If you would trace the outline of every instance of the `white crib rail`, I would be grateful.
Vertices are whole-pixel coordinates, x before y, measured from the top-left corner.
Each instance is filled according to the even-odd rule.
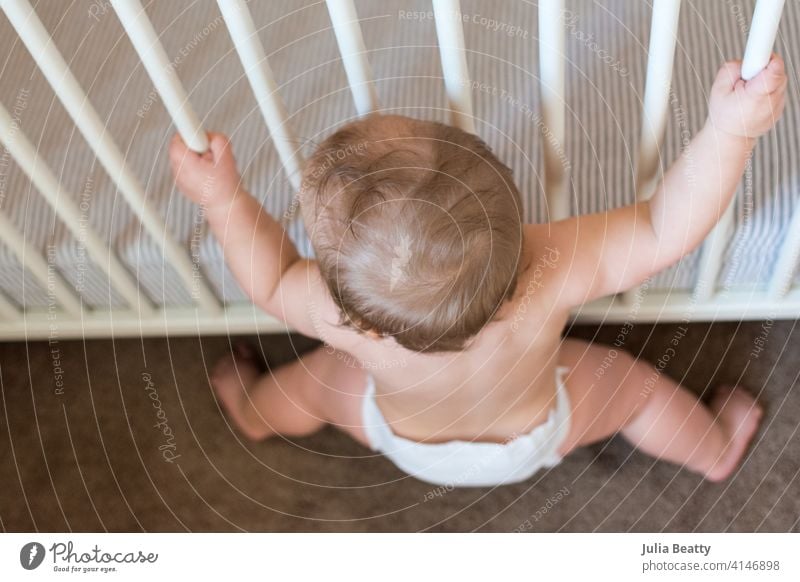
[[[183,140],[189,148],[198,153],[204,153],[208,148],[207,136],[189,102],[187,94],[167,56],[150,21],[139,0],[110,0],[112,5],[162,100]]]
[[[548,0],[539,2],[538,10],[539,59],[542,123],[541,132],[544,151],[545,177],[544,189],[547,202],[547,216],[550,221],[564,219],[570,215],[570,193],[568,187],[567,169],[564,162],[565,153],[566,109],[565,72],[565,43],[564,0]]]
[[[658,173],[659,149],[663,140],[667,125],[674,58],[678,34],[678,28],[681,0],[654,0],[652,12],[645,91],[643,100],[642,121],[636,171],[636,194],[638,199],[647,199],[652,195]]]
[[[773,48],[784,3],[784,0],[759,0],[756,5],[742,65],[742,75],[744,79],[752,79],[767,65]],[[727,245],[734,230],[734,202],[725,211],[704,243],[701,254],[693,296],[693,301],[704,302],[711,301],[718,293],[717,284]],[[797,254],[792,254],[793,242],[791,236],[784,241],[778,264],[770,285],[770,296],[779,297],[788,291],[791,278],[796,270],[797,262]],[[796,244],[800,250],[800,243]]]
[[[152,316],[154,311],[153,304],[139,291],[137,283],[110,248],[93,229],[83,222],[81,212],[70,194],[65,192],[60,183],[47,165],[40,159],[34,146],[16,125],[6,109],[0,104],[0,140],[31,180],[39,192],[78,241],[82,242],[93,262],[105,272],[117,291],[132,309],[144,316]]]
[[[721,270],[726,248],[734,230],[734,201],[725,211],[704,242],[699,258],[698,271],[693,292],[693,300],[700,302],[709,301],[717,294],[717,283]]]
[[[21,233],[5,215],[0,214],[0,238],[16,256],[19,261],[33,276],[48,294],[48,300],[61,305],[66,312],[79,319],[82,311],[81,301],[69,284],[65,282],[53,265],[49,263],[33,245],[27,241],[23,233]]]
[[[139,219],[142,225],[155,242],[161,246],[166,260],[171,264],[200,306],[212,312],[220,312],[221,308],[218,300],[194,267],[187,252],[170,235],[164,221],[146,201],[144,189],[128,165],[122,153],[106,129],[102,121],[33,9],[27,0],[1,0],[0,5],[38,66],[82,134]]]
[[[769,61],[785,0],[775,0],[771,2],[759,1],[754,12],[752,30],[746,47],[742,70],[743,78],[748,79],[756,75]],[[785,296],[791,287],[796,274],[800,257],[800,204],[797,204],[788,226],[786,236],[774,268],[768,291],[771,298],[777,300]]]
[[[261,43],[250,12],[244,0],[218,0],[218,5],[229,31],[249,82],[282,163],[290,181],[295,190],[300,190],[304,162],[299,151],[299,141],[290,126],[286,107],[279,94],[278,87]]]
[[[780,251],[769,286],[769,296],[776,300],[782,298],[790,289],[798,268],[798,262],[800,258],[800,204],[798,204],[788,225],[786,237]]]
[[[658,182],[659,175],[660,147],[665,135],[668,118],[675,50],[677,42],[681,0],[654,0],[652,12],[646,77],[642,111],[642,122],[636,163],[635,186],[635,193],[637,200],[646,200],[651,197]],[[633,304],[638,290],[632,290],[621,295],[622,300],[628,304]]]
[[[785,0],[759,0],[754,11],[751,28],[746,47],[742,65],[742,76],[743,80],[749,80],[756,76],[768,63],[770,59],[785,2]]]
[[[189,260],[188,253],[168,234],[164,221],[146,202],[142,187],[31,6],[28,0],[0,0],[1,6],[50,85],[144,227],[189,289],[200,308],[171,308],[157,311],[139,292],[137,283],[105,242],[93,230],[76,231],[80,216],[74,202],[0,105],[0,129],[3,143],[65,225],[84,240],[89,254],[132,308],[128,311],[84,310],[79,295],[7,219],[0,213],[0,237],[64,309],[58,328],[61,337],[155,334],[233,333],[280,330],[284,327],[247,305],[229,306],[223,313],[219,302]],[[637,296],[637,321],[685,318],[690,304],[693,318],[730,319],[769,317],[796,317],[800,312],[800,289],[791,287],[800,255],[800,209],[797,205],[767,292],[716,293],[716,283],[734,217],[729,209],[706,243],[694,292],[651,292]],[[539,1],[539,57],[546,195],[550,220],[569,215],[570,197],[564,153],[566,101],[565,88],[565,33],[564,0]],[[680,0],[654,0],[648,64],[636,174],[636,193],[641,200],[650,195],[658,175],[659,148],[666,128]],[[298,190],[304,162],[284,104],[245,0],[216,0],[291,185]],[[110,0],[174,122],[189,147],[200,153],[207,148],[206,134],[139,0]],[[474,133],[475,122],[459,0],[431,0],[452,124]],[[378,98],[353,0],[327,0],[328,10],[358,115],[378,110]],[[743,77],[750,79],[768,63],[785,0],[757,0],[743,66]],[[8,319],[0,329],[0,339],[19,337],[47,337],[52,329],[47,313],[19,311],[12,301],[0,296],[0,316]],[[630,302],[611,297],[580,308],[576,314],[583,321],[623,320],[629,313]]]
[[[326,0],[326,2],[342,60],[358,114],[362,116],[378,110],[379,104],[377,95],[358,18],[353,0]]]
[[[470,133],[475,133],[475,124],[472,103],[472,97],[462,23],[462,16],[459,0],[432,0],[433,8],[443,74],[451,120],[451,124]]]

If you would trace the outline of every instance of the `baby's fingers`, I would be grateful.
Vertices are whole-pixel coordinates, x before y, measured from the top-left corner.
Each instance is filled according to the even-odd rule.
[[[723,64],[718,73],[713,84],[712,91],[722,92],[722,94],[729,93],[734,90],[734,87],[737,81],[741,79],[742,61],[730,61]]]
[[[754,78],[747,82],[747,91],[751,92],[758,95],[768,95],[785,87],[786,77],[783,59],[779,55],[774,55],[767,66]]]
[[[209,151],[211,152],[214,162],[218,164],[222,160],[233,155],[232,153],[229,139],[224,134],[218,133],[209,133]]]
[[[173,138],[170,147],[170,158],[174,167],[186,172],[196,172],[201,171],[206,172],[213,168],[214,162],[214,155],[210,149],[203,153],[198,153],[188,147],[177,133]]]
[[[169,157],[173,163],[178,162],[185,158],[189,150],[188,148],[178,133],[176,133],[171,140],[169,147]]]

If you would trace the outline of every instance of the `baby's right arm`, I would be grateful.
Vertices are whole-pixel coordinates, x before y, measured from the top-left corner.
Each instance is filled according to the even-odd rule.
[[[711,91],[708,121],[675,163],[665,174],[651,199],[604,213],[579,216],[555,223],[531,226],[526,234],[533,252],[546,246],[559,249],[560,259],[554,276],[560,280],[559,303],[573,307],[595,298],[630,289],[651,275],[673,264],[697,247],[720,219],[732,199],[756,140],[774,126],[783,109],[786,83],[783,61],[775,55],[766,69],[748,83],[741,79],[741,62],[727,63],[718,74]]]
[[[250,297],[255,305],[302,333],[316,337],[323,322],[336,319],[336,312],[315,262],[301,258],[281,224],[269,215],[258,200],[244,190],[228,138],[221,134],[213,133],[209,135],[210,150],[203,154],[191,152],[177,133],[170,146],[170,156],[178,188],[191,200],[200,205],[211,230],[222,246],[226,263],[242,288]]]

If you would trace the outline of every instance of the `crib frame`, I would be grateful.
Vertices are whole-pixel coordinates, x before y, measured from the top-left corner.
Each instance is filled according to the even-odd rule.
[[[87,255],[101,268],[129,307],[125,309],[89,309],[51,263],[0,212],[0,238],[17,256],[30,274],[47,290],[50,305],[45,309],[21,309],[0,294],[0,340],[180,335],[265,333],[286,331],[285,326],[248,304],[222,305],[190,260],[187,250],[167,235],[164,220],[146,201],[144,189],[103,124],[28,0],[0,0],[0,6],[76,125],[144,227],[158,244],[194,298],[194,307],[162,308],[152,304],[107,243],[84,225],[82,235]],[[733,222],[732,206],[703,245],[697,282],[693,291],[656,292],[643,288],[582,306],[574,313],[575,321],[587,323],[665,322],[796,318],[800,313],[800,289],[792,286],[800,255],[800,207],[795,210],[767,289],[729,290],[716,284]],[[565,33],[563,0],[539,0],[539,48],[542,119],[550,134],[545,145],[545,192],[550,219],[564,218],[569,211],[565,170],[558,157],[565,134]],[[665,131],[681,0],[654,0],[636,179],[637,198],[644,199],[651,195],[658,178],[658,149]],[[296,147],[288,115],[245,0],[218,0],[218,5],[292,188],[298,189],[303,160]],[[192,150],[202,152],[208,148],[205,132],[139,0],[109,0],[182,137]],[[452,124],[472,133],[475,128],[459,0],[432,0],[444,81]],[[330,17],[357,112],[362,116],[380,108],[369,62],[353,0],[326,0]],[[5,108],[0,103],[0,140],[58,216],[75,234],[80,217],[77,207]],[[768,63],[785,0],[758,0],[745,50],[743,76],[750,79]]]

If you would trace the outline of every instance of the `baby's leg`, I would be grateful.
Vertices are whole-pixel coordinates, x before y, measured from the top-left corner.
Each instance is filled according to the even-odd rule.
[[[366,373],[350,358],[323,346],[270,372],[262,374],[255,361],[255,354],[250,346],[242,344],[236,347],[233,354],[220,360],[212,374],[211,381],[221,404],[238,429],[250,440],[260,440],[278,434],[286,436],[303,436],[311,434],[329,423],[347,432],[362,444],[366,444],[361,418],[361,402],[366,383]]]
[[[651,366],[619,350],[571,339],[564,342],[558,364],[572,367],[566,383],[573,407],[571,432],[561,451],[566,453],[578,446],[601,440],[619,431],[639,449],[655,457],[683,465],[713,481],[719,481],[729,476],[738,465],[757,429],[763,410],[748,393],[740,388],[721,388],[708,409],[691,393]]]

